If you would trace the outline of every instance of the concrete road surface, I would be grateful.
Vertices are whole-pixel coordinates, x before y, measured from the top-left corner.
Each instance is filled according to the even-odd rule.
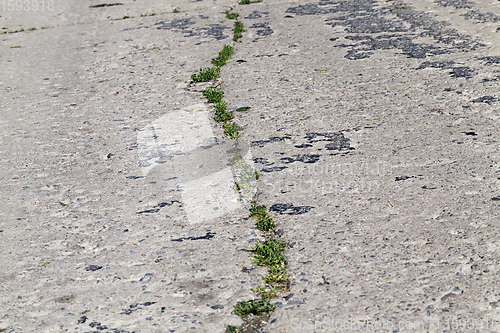
[[[496,0],[417,0],[408,2],[365,0],[270,0],[244,5],[235,0],[145,1],[65,0],[1,1],[0,11],[0,332],[223,332],[232,324],[242,332],[500,332],[499,134],[500,78],[500,2]],[[252,200],[267,206],[276,223],[275,234],[285,241],[289,286],[270,301],[276,309],[266,316],[241,318],[231,312],[238,302],[258,297],[251,289],[263,284],[264,267],[256,267],[248,249],[265,238],[247,212]],[[226,43],[236,48],[215,83],[223,89],[229,110],[250,106],[249,110],[233,112],[242,134],[236,141],[226,138],[202,92],[211,83],[191,84],[191,75],[208,65]],[[239,176],[235,162],[253,167],[260,176],[241,192],[234,189]],[[227,18],[223,11],[237,12],[245,30],[241,39],[233,41],[234,19]]]

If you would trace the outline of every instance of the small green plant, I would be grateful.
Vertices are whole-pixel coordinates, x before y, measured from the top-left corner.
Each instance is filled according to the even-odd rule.
[[[198,74],[193,74],[191,77],[192,81],[196,83],[201,82],[208,82],[219,76],[221,70],[217,67],[206,67],[208,68],[204,68],[200,69]]]
[[[172,12],[174,13],[178,13],[181,11],[179,9],[175,8],[174,8]]]
[[[244,30],[242,22],[238,21],[236,21],[234,25],[233,34],[233,41],[237,41],[238,39],[242,38],[242,33],[246,30]]]
[[[258,315],[265,312],[269,312],[274,310],[275,306],[269,302],[268,298],[263,298],[261,299],[255,299],[247,301],[243,301],[238,303],[234,306],[233,313],[241,317],[245,317],[249,315]]]
[[[237,156],[237,159],[233,162],[233,166],[236,178],[239,184],[240,189],[239,191],[241,195],[248,199],[254,195],[255,191],[256,183],[255,171],[253,167],[244,160],[241,156]]]
[[[32,27],[28,29],[31,31],[37,30],[37,28],[36,27]]]
[[[239,331],[237,327],[238,326],[230,325],[229,325],[226,330],[226,333],[238,333]]]
[[[241,189],[241,188],[238,182],[234,181],[235,190],[238,191],[242,190]]]
[[[247,106],[243,107],[240,107],[235,110],[238,112],[246,111],[250,110],[251,107]]]
[[[282,266],[278,267],[274,267],[270,268],[268,273],[263,278],[266,283],[271,285],[276,284],[281,284],[286,283],[289,281],[288,277],[286,273],[286,268]]]
[[[238,3],[241,5],[246,5],[255,3],[259,3],[263,1],[261,0],[242,0]]]
[[[258,229],[262,231],[268,231],[274,229],[275,225],[273,219],[269,216],[267,215],[258,220],[256,224]]]
[[[215,110],[215,113],[213,117],[216,122],[222,122],[230,120],[234,118],[233,114],[227,111],[227,107],[226,102],[222,100],[220,101],[212,104]]]
[[[252,217],[256,219],[257,220],[256,224],[258,229],[262,231],[269,231],[275,228],[275,224],[271,216],[270,217],[267,211],[266,212],[266,207],[262,205],[258,205],[255,203],[253,203],[250,209],[250,217]]]
[[[239,14],[235,12],[231,12],[225,11],[224,13],[226,14],[226,18],[229,19],[236,19],[239,15]]]
[[[231,56],[234,50],[233,46],[229,45],[224,45],[223,50],[219,52],[219,54],[217,58],[212,59],[212,64],[215,66],[220,68],[226,64],[228,60]]]
[[[252,291],[259,294],[263,298],[270,299],[276,297],[277,293],[287,290],[283,288],[279,288],[272,286],[266,285],[266,286],[261,285],[252,289]]]
[[[262,205],[258,205],[255,203],[253,203],[250,209],[250,217],[261,218],[267,215],[266,206]]]
[[[203,91],[203,94],[207,99],[210,103],[216,103],[221,102],[224,95],[224,93],[221,89],[210,87]]]
[[[258,242],[254,247],[249,250],[255,254],[253,260],[260,266],[265,266],[276,270],[286,265],[286,260],[283,254],[283,252],[286,246],[285,242],[281,240],[277,241],[273,239],[269,239],[267,240]]]
[[[224,123],[223,126],[224,130],[224,134],[228,137],[232,139],[235,139],[239,137],[240,133],[239,134],[240,127],[235,123]]]

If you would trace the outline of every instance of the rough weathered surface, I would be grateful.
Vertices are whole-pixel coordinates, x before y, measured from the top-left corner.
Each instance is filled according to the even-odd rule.
[[[421,0],[409,2],[362,0],[266,1],[241,7],[236,1],[125,1],[120,5],[91,8],[101,1],[55,1],[53,12],[1,10],[0,27],[10,31],[36,26],[39,30],[0,35],[0,179],[2,208],[0,222],[0,329],[9,332],[45,331],[166,332],[219,332],[242,321],[230,312],[236,302],[253,297],[250,289],[261,284],[262,269],[253,267],[246,249],[262,237],[247,218],[246,201],[240,201],[232,187],[235,155],[252,164],[260,173],[256,196],[274,214],[279,234],[291,244],[286,251],[291,288],[273,300],[277,307],[264,332],[396,331],[401,332],[452,331],[462,324],[465,331],[499,332],[499,153],[500,7],[498,1]],[[232,22],[221,13],[233,4],[247,30],[220,76],[230,109],[251,105],[251,110],[236,113],[236,120],[244,129],[237,143],[223,138],[221,127],[213,122],[201,92],[203,85],[188,85],[190,75],[208,64],[225,43],[232,43]]]

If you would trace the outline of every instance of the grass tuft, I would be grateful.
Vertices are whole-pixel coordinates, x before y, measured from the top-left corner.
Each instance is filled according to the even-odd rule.
[[[207,67],[209,68],[204,68],[200,69],[198,74],[193,74],[191,77],[192,81],[196,83],[201,82],[208,82],[214,79],[219,76],[220,72],[220,68],[216,67]]]
[[[232,54],[234,50],[233,46],[229,45],[225,45],[222,50],[221,52],[220,50],[218,57],[213,59],[212,60],[212,64],[217,67],[219,68],[225,65]]]
[[[241,5],[246,5],[255,3],[259,3],[263,1],[261,0],[242,0],[238,3]]]
[[[259,294],[263,298],[270,299],[275,298],[277,294],[281,292],[286,291],[286,289],[268,285],[262,285],[252,289],[252,291]]]
[[[231,12],[225,11],[224,13],[226,14],[226,18],[229,19],[236,19],[239,15],[239,14],[235,12]]]
[[[250,217],[254,217],[257,221],[256,224],[259,230],[264,231],[269,231],[275,228],[275,224],[272,218],[268,213],[265,206],[253,203],[250,209]]]
[[[286,265],[286,259],[283,254],[283,252],[286,246],[285,242],[281,240],[277,241],[273,239],[258,242],[254,247],[249,250],[255,254],[253,260],[260,266],[266,266],[272,270],[277,271],[283,267],[283,269]]]
[[[241,0],[239,3],[239,5],[246,5],[251,4],[251,1],[249,0]]]
[[[287,283],[289,281],[288,277],[286,273],[286,267],[282,266],[277,266],[270,268],[268,272],[263,278],[266,283],[271,285]]]
[[[240,128],[236,123],[224,123],[223,126],[224,130],[224,134],[228,137],[232,139],[235,139],[239,137],[240,133],[239,134]],[[233,116],[232,113],[231,116]]]
[[[255,299],[247,301],[243,301],[236,304],[232,312],[241,317],[245,317],[249,315],[258,315],[265,312],[269,312],[274,310],[275,306],[269,302],[269,301],[267,298]]]
[[[221,101],[212,104],[215,110],[215,112],[214,117],[213,117],[216,122],[222,122],[230,120],[234,118],[234,115],[230,112],[227,111],[227,106],[225,101],[221,100]]]
[[[226,333],[237,333],[239,332],[238,327],[233,325],[229,325],[226,330]]]
[[[233,41],[237,41],[238,39],[242,38],[242,33],[246,30],[244,30],[242,22],[238,21],[236,21],[234,25],[233,34]]]
[[[224,93],[221,89],[210,87],[203,91],[203,94],[207,99],[210,103],[216,103],[221,102],[224,95]]]

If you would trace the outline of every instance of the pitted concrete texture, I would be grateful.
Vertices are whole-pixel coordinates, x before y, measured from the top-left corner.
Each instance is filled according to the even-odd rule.
[[[291,245],[286,250],[291,289],[271,301],[277,306],[263,332],[500,332],[499,152],[500,4],[495,0],[420,0],[408,2],[364,0],[265,1],[241,6],[237,1],[124,1],[109,7],[98,1],[53,1],[53,7],[28,11],[6,3],[0,11],[0,30],[17,33],[0,34],[0,174],[1,180],[0,263],[0,332],[220,332],[243,321],[230,311],[237,302],[256,297],[250,289],[262,284],[263,268],[254,267],[247,249],[262,237],[248,216],[248,202],[254,198],[268,206],[276,220],[278,233]],[[222,13],[233,6],[246,30],[228,64],[221,69],[221,81],[230,110],[250,105],[247,111],[235,112],[235,120],[244,130],[236,142],[225,138],[201,92],[205,84],[189,84],[191,74],[208,65],[225,44],[232,44],[232,21]],[[246,197],[235,191],[233,181],[241,181],[242,164],[255,168],[261,176],[249,183]]]

